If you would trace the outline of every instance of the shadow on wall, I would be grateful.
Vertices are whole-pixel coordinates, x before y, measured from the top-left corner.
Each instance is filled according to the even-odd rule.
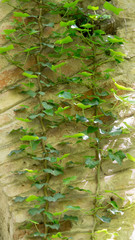
[[[11,219],[11,215],[9,207],[8,202],[5,195],[2,190],[0,186],[0,240],[12,240],[13,238],[13,229]]]

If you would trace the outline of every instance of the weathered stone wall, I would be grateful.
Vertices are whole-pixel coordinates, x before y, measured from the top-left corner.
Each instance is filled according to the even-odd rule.
[[[10,65],[6,60],[4,56],[0,56],[0,111],[0,202],[0,240],[21,240],[25,239],[27,230],[18,230],[18,228],[25,220],[29,219],[26,208],[24,203],[16,203],[12,200],[17,196],[29,196],[29,194],[35,194],[35,187],[31,188],[31,183],[22,175],[19,176],[14,173],[19,170],[35,168],[40,163],[29,161],[25,155],[15,156],[8,157],[9,152],[15,149],[20,145],[18,141],[18,135],[9,134],[11,130],[20,127],[20,122],[16,120],[16,116],[19,117],[14,110],[18,108],[22,103],[31,106],[31,103],[36,104],[35,100],[29,98],[25,95],[19,94],[16,89],[9,89],[9,87],[22,80],[22,76],[21,71]],[[109,229],[110,233],[118,232],[119,236],[111,237],[110,236],[104,237],[104,233],[96,236],[98,240],[106,239],[135,240],[135,230],[134,232],[135,221],[134,217],[135,213],[134,200],[135,202],[135,190],[134,186],[135,176],[135,168],[134,163],[127,160],[120,166],[108,160],[104,161],[102,165],[101,184],[101,195],[104,196],[103,201],[107,202],[113,194],[104,191],[109,190],[115,192],[125,199],[124,204],[126,208],[123,215],[117,214],[109,224],[104,223],[99,225],[99,229]],[[113,1],[114,5],[125,9],[117,18],[118,25],[117,32],[119,36],[125,38],[127,42],[122,46],[122,50],[126,55],[126,61],[117,65],[114,75],[115,80],[121,84],[134,87],[135,64],[135,49],[134,45],[135,29],[134,23],[135,17],[135,4],[134,0],[128,1],[124,0],[117,1]],[[61,127],[55,128],[47,131],[47,138],[49,143],[61,150],[61,153],[72,153],[72,158],[69,156],[66,161],[73,160],[71,161],[76,162],[91,151],[91,155],[95,154],[93,149],[89,149],[87,143],[78,145],[77,150],[75,143],[70,144],[63,148],[59,143],[63,140],[63,135],[69,135],[81,131],[80,125],[75,126],[72,124],[64,123]],[[71,226],[68,222],[62,229],[66,236],[73,237],[74,240],[86,240],[90,239],[89,231],[93,228],[93,217],[80,212],[79,215],[79,221]],[[77,179],[73,185],[96,192],[95,171],[78,165],[76,168],[68,167],[66,169],[64,178],[77,174]],[[66,199],[58,202],[57,204],[50,204],[50,209],[56,211],[62,210],[66,206],[71,204],[71,198],[73,205],[79,205],[86,213],[93,207],[93,198],[86,193],[81,193],[71,192]],[[135,157],[134,142],[134,128],[128,135],[122,135],[116,140],[104,140],[103,149],[111,147],[123,149]],[[116,122],[116,126],[123,126],[123,120],[135,128],[134,105],[130,108],[122,105],[117,111],[119,112],[119,121]],[[5,29],[11,27],[9,23],[12,17],[12,8],[6,4],[0,2],[0,33]],[[78,72],[81,65],[78,60],[69,60],[63,71],[67,75],[72,75]],[[63,176],[55,178],[51,178],[50,184],[59,192],[65,193],[67,191],[66,187],[62,185]],[[56,93],[68,86],[62,84],[57,91],[53,89],[46,94],[45,100],[49,99],[53,99],[57,101]],[[6,44],[5,36],[0,34],[0,45],[2,46]],[[50,78],[55,79],[56,75],[49,70],[46,73]],[[35,120],[34,125],[30,123],[27,125],[39,129],[39,123]],[[59,27],[60,15],[57,19],[52,19],[56,21],[55,27],[56,31]],[[115,199],[122,208],[123,202],[116,195]],[[48,28],[46,32],[48,36],[53,29]],[[79,91],[89,91],[85,87]],[[78,89],[72,88],[73,92],[77,93]],[[76,109],[69,110],[74,113]],[[134,204],[127,208],[130,203]],[[87,1],[83,1],[85,6]],[[135,97],[133,93],[131,97]],[[108,86],[111,86],[111,81]]]

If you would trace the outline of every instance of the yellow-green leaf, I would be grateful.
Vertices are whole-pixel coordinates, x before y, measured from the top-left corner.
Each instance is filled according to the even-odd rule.
[[[129,87],[125,87],[122,85],[117,84],[113,78],[113,80],[115,85],[118,89],[126,91],[135,91],[134,89]]]
[[[128,152],[126,155],[127,155],[128,159],[134,162],[135,162],[135,157],[131,156]]]

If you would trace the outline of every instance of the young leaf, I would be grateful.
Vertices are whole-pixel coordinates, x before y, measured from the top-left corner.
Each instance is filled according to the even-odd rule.
[[[27,119],[21,118],[16,117],[16,119],[24,122],[31,122],[31,120],[30,120],[26,118]]]
[[[65,65],[66,63],[67,62],[63,62],[61,63],[56,65],[52,65],[51,69],[52,71],[56,71],[56,69],[61,67]]]
[[[57,163],[58,162],[64,159],[65,158],[67,158],[70,154],[71,153],[66,153],[68,154],[64,154],[62,157],[58,157],[57,159]]]
[[[5,28],[4,33],[1,34],[9,35],[17,31],[15,30],[17,29],[6,29]]]
[[[64,107],[60,107],[56,110],[58,111],[55,111],[55,114],[58,114],[70,108],[70,106],[65,107],[63,108]]]
[[[18,12],[14,12],[14,17],[29,17],[30,15],[26,13]]]
[[[73,176],[71,177],[70,177],[63,179],[63,183],[66,185],[70,183],[72,181],[76,180],[77,176]]]
[[[113,80],[115,85],[118,89],[126,91],[135,91],[133,88],[128,87],[128,88],[123,86],[116,83],[114,79]]]
[[[83,103],[79,103],[75,105],[79,106],[78,107],[85,110],[86,109],[91,108],[91,105],[84,105]]]
[[[77,4],[80,0],[77,0],[73,2],[69,2],[68,4],[68,2],[64,4],[64,7],[67,8],[71,8],[69,7],[75,8]]]
[[[63,137],[69,138],[73,138],[84,137],[86,135],[83,133],[76,133],[78,134],[68,135],[64,135]]]
[[[34,195],[29,196],[26,200],[28,202],[34,201],[38,199],[38,197]]]
[[[33,50],[40,48],[38,47],[31,47],[26,49],[25,48],[24,52],[29,52]]]
[[[128,153],[126,154],[128,158],[128,159],[134,162],[135,162],[135,157],[134,157]]]
[[[60,24],[61,27],[65,27],[70,26],[75,24],[75,20],[70,20],[72,21],[65,22],[61,21]]]
[[[80,72],[82,73],[77,73],[86,77],[88,77],[94,74],[86,72]]]
[[[97,7],[89,5],[87,8],[94,11],[98,10],[99,9],[98,5]]]
[[[54,43],[56,44],[66,44],[74,41],[73,40],[70,36],[68,36],[60,40],[58,40]]]
[[[38,76],[36,75],[31,74],[26,71],[25,72],[24,71],[22,75],[27,77],[31,79],[32,78],[38,78]]]
[[[105,9],[113,12],[117,15],[119,15],[120,12],[124,10],[124,9],[114,7],[113,5],[106,1],[104,4],[104,7]]]
[[[37,136],[25,135],[21,138],[19,139],[22,141],[31,141],[38,140],[40,138]]]
[[[14,49],[14,46],[11,44],[12,45],[0,47],[0,54],[6,53],[8,51]]]

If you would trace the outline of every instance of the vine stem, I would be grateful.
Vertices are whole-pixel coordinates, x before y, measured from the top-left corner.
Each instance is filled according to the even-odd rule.
[[[94,211],[93,218],[94,218],[93,223],[93,227],[91,233],[91,238],[89,239],[94,240],[95,240],[95,232],[97,224],[97,219],[96,214],[99,208],[98,207],[98,202],[99,204],[98,200],[100,188],[100,177],[101,161],[101,154],[100,150],[99,135],[99,131],[95,131],[95,137],[97,142],[95,148],[95,155],[96,161],[99,161],[99,163],[97,167],[96,178],[96,190],[95,194],[94,209],[96,209],[96,211]],[[92,48],[93,52],[93,73],[94,73],[92,77],[94,81],[96,79],[96,75],[97,67],[95,56],[96,56],[95,47],[94,43]],[[95,106],[94,111],[94,116],[97,116],[98,114],[98,108],[99,107]],[[93,85],[93,95],[95,95],[95,92],[96,90]],[[98,127],[99,130],[99,124],[97,122],[96,126]]]
[[[42,50],[42,44],[43,34],[42,17],[42,7],[41,8],[40,5],[42,6],[43,3],[43,0],[40,0],[39,4],[39,16],[38,20],[39,32],[39,41],[40,49],[39,53],[36,57],[36,60],[38,68],[38,72],[40,73],[41,71],[41,64],[39,64],[40,60],[40,58],[39,54],[41,54]],[[46,135],[46,129],[42,118],[40,115],[39,119],[43,135]],[[48,229],[46,225],[47,221],[47,219],[46,215],[44,215],[44,219],[45,233],[45,237],[44,239],[46,240],[47,238]],[[41,73],[40,75],[39,73],[37,81],[38,83],[38,87],[41,92],[43,91],[42,85],[40,81],[41,81]],[[42,97],[43,96],[39,95],[37,97],[40,104],[40,108],[41,112],[43,110],[42,101]],[[45,146],[44,140],[42,138],[41,141],[43,152],[43,158],[44,156],[46,151]],[[47,185],[44,188],[44,196],[46,197],[48,196]],[[48,207],[49,207],[48,201],[46,201],[45,206],[45,210],[48,211]],[[48,183],[50,178],[49,174],[47,174],[46,177],[46,183]],[[44,167],[46,170],[47,166],[47,160],[45,160],[44,163]]]

